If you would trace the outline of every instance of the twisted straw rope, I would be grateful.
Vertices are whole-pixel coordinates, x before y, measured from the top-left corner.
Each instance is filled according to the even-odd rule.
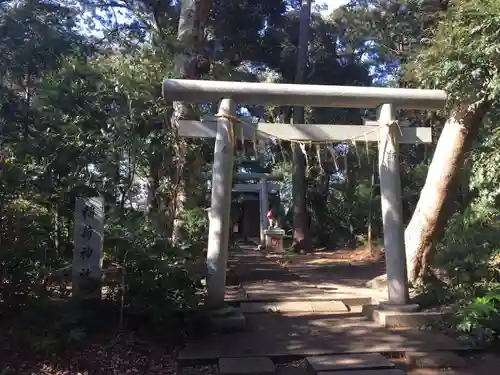
[[[392,128],[395,124],[401,136],[402,135],[402,131],[398,121],[397,120],[393,120],[386,123],[380,124],[374,128],[359,135],[358,136],[343,140],[339,140],[338,143],[350,143],[356,146],[356,141],[363,137],[366,143],[367,140],[367,136],[385,127]],[[235,132],[236,134],[235,125],[238,121],[239,122],[246,126],[251,127],[255,135],[255,129],[254,125],[242,120],[234,115],[218,113],[213,117],[219,118],[224,118],[230,120],[231,124],[230,129],[230,136],[233,147],[236,142]],[[307,141],[296,139],[284,139],[265,132],[259,131],[261,133],[271,138],[277,138],[283,141],[289,141],[292,145],[295,144],[303,145],[307,144],[312,145],[329,145],[335,142],[330,141]],[[395,134],[391,131],[389,131],[389,135],[392,151],[395,152],[396,144]]]

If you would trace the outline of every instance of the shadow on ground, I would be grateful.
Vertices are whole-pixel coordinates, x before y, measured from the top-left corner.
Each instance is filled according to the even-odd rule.
[[[319,284],[340,284],[353,287],[363,287],[370,280],[385,273],[385,263],[380,251],[372,251],[367,248],[358,248],[360,249],[348,250],[322,251],[311,254],[299,255],[281,255],[275,254],[271,256],[275,261],[280,263],[289,270],[305,280]]]
[[[222,357],[248,357],[257,356],[290,357],[336,353],[391,352],[398,352],[410,350],[456,350],[462,348],[455,340],[439,333],[416,330],[389,330],[381,327],[361,317],[346,317],[336,314],[291,313],[287,314],[270,313],[246,314],[247,322],[247,329],[242,332],[215,335],[196,342],[189,343],[185,349],[180,352],[180,361],[209,361]]]

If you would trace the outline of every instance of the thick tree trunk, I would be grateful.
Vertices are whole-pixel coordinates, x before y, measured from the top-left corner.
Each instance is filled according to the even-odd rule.
[[[470,150],[473,142],[477,135],[482,120],[489,108],[489,103],[485,101],[479,101],[472,104],[464,105],[455,110],[447,120],[441,134],[428,172],[427,177],[414,213],[405,231],[405,240],[408,274],[409,280],[414,283],[419,282],[428,273],[428,263],[433,247],[433,243],[443,232],[446,222],[451,214],[450,207],[456,194],[465,157]]]
[[[202,47],[204,39],[204,26],[206,22],[211,5],[211,0],[182,0],[181,2],[177,40],[179,49],[174,60],[174,69],[178,78],[191,79],[198,79],[206,69],[207,61],[202,52]],[[183,238],[183,228],[184,224],[182,218],[187,198],[187,172],[186,159],[187,145],[185,140],[178,139],[178,157],[174,183],[176,187],[174,193],[174,219],[172,235],[172,243],[179,243]],[[187,103],[179,102],[174,102],[173,106],[172,125],[177,126],[179,120],[191,119],[195,119],[196,115],[195,107]]]
[[[296,145],[293,150],[293,162],[292,187],[293,209],[293,248],[297,250],[303,250],[308,251],[311,247],[309,236],[309,225],[306,196],[307,187],[306,180],[306,163],[305,156],[300,148]],[[308,55],[309,33],[309,28],[311,9],[311,0],[302,0],[301,4],[299,37],[295,81],[296,85],[304,82],[305,69]],[[296,124],[304,123],[304,108],[296,107],[293,112],[293,122]]]

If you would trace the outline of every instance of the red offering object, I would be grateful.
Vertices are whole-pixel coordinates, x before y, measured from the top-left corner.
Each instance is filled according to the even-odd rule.
[[[270,219],[272,218],[272,213],[270,209],[267,214],[267,218]]]
[[[280,243],[280,238],[278,237],[272,237],[271,240],[271,245],[277,247],[279,247]]]

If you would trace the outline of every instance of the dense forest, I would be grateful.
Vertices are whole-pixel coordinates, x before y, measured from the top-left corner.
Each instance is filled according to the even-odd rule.
[[[36,353],[78,342],[93,331],[118,325],[155,331],[160,327],[177,327],[180,312],[190,311],[203,298],[204,252],[206,246],[210,200],[208,180],[212,166],[214,141],[178,138],[175,125],[179,119],[195,119],[217,112],[217,102],[198,106],[164,100],[160,87],[164,78],[443,89],[448,93],[447,108],[441,111],[400,111],[397,117],[413,126],[432,127],[433,145],[402,145],[400,151],[408,269],[415,292],[432,304],[450,306],[455,312],[449,326],[473,340],[490,341],[499,337],[500,327],[497,308],[500,302],[500,140],[498,102],[500,87],[500,0],[355,0],[328,12],[320,1],[278,0],[204,0],[188,1],[120,0],[2,0],[0,10],[0,319],[17,328],[16,341],[29,343]],[[382,228],[375,145],[335,144],[336,156],[326,147],[293,148],[290,143],[267,142],[262,149],[237,152],[239,170],[282,174],[280,223],[293,240],[292,252],[352,248],[380,243]],[[71,265],[76,196],[104,196],[106,217],[103,252],[107,291],[102,306],[93,310],[111,319],[86,319],[53,302],[69,295],[64,272]],[[271,122],[363,125],[363,120],[375,120],[375,110],[277,107],[264,104],[240,109],[246,114]]]

